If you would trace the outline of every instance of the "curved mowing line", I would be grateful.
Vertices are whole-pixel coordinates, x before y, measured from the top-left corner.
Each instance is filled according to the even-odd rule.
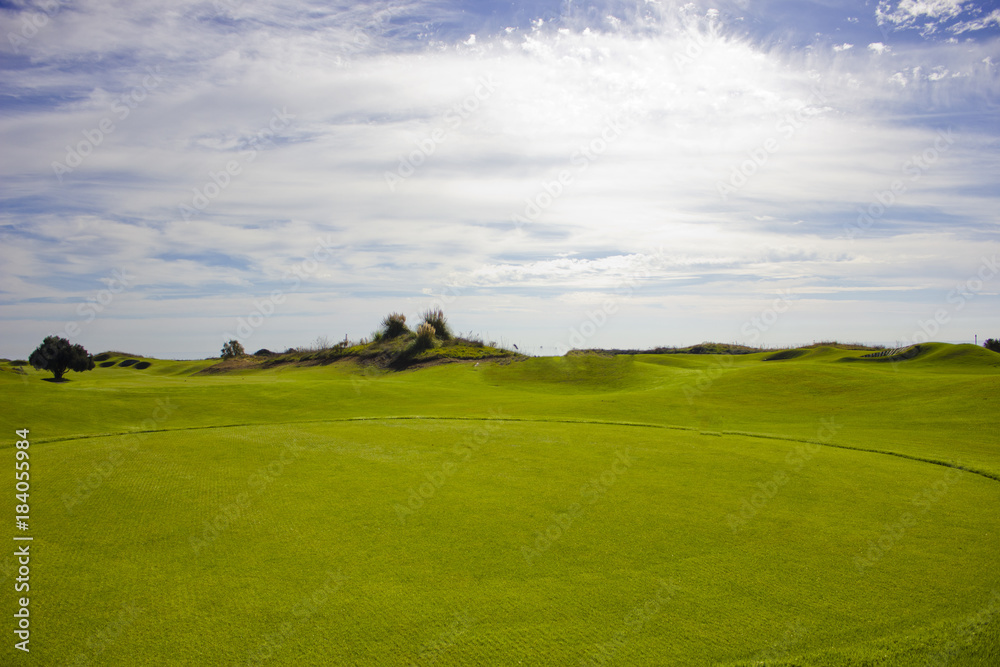
[[[706,435],[729,435],[812,444],[828,447],[891,456],[928,464],[957,469],[975,474],[1000,483],[1000,474],[964,466],[954,463],[885,450],[870,449],[816,440],[741,431],[708,432],[686,426],[603,420],[563,419],[515,417],[496,418],[490,417],[470,417],[403,415],[401,416],[355,417],[279,422],[227,424],[93,434],[47,439],[36,439],[35,444],[48,444],[85,439],[180,431],[204,430],[256,426],[277,426],[281,425],[410,420],[421,421],[444,421],[546,423],[557,423],[647,428],[696,432]]]
[[[782,436],[736,431],[723,431],[722,434],[776,440],[781,440],[805,443],[870,453],[882,454],[945,467],[958,469],[967,472],[973,473],[995,481],[1000,481],[1000,475],[990,472],[963,466],[958,463],[953,463],[886,450],[868,449],[848,445],[805,439],[799,439]]]

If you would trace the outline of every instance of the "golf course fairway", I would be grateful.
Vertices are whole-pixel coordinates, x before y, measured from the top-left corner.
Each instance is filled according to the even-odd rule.
[[[593,355],[439,364],[399,371],[379,370],[350,362],[206,372],[216,360],[102,366],[54,384],[40,371],[4,365],[0,377],[8,465],[14,466],[16,430],[29,429],[31,476],[31,665],[1000,665],[1000,447],[1000,355],[969,345],[926,344],[897,357],[864,358],[865,352],[831,347],[742,355]],[[13,590],[18,561],[10,554],[0,564],[0,583]],[[17,604],[12,592],[5,600],[9,620]]]

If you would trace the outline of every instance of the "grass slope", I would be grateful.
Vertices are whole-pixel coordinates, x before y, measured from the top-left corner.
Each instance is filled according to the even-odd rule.
[[[574,356],[494,363],[438,365],[400,373],[349,364],[257,367],[202,376],[213,361],[169,361],[131,357],[151,364],[98,368],[56,385],[34,370],[0,373],[7,430],[32,429],[32,520],[39,584],[32,603],[40,664],[871,664],[995,664],[1000,658],[999,483],[988,477],[914,459],[954,463],[989,474],[1000,473],[1000,439],[991,402],[1000,388],[1000,355],[970,347],[931,344],[899,363],[862,359],[866,351],[818,347],[767,361],[775,352],[731,356],[689,355]],[[10,557],[0,564],[0,585],[10,585]]]
[[[367,367],[400,370],[428,365],[436,362],[443,363],[459,361],[504,360],[523,358],[520,354],[513,351],[488,345],[479,340],[450,336],[443,340],[433,336],[429,339],[420,341],[415,333],[411,332],[391,338],[382,337],[378,340],[350,345],[343,344],[318,350],[291,350],[283,354],[251,355],[225,360],[201,371],[205,373],[226,372],[251,368],[267,368],[286,365],[323,365],[348,361]]]

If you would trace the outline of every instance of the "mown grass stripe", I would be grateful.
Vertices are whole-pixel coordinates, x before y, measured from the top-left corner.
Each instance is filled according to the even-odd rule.
[[[34,440],[34,444],[50,444],[85,439],[172,432],[249,427],[254,426],[285,426],[299,424],[311,424],[419,420],[430,421],[495,422],[542,423],[556,423],[664,429],[700,433],[704,435],[728,435],[811,444],[854,451],[891,456],[928,464],[957,469],[975,474],[1000,483],[1000,474],[984,470],[961,465],[957,462],[951,462],[886,450],[872,449],[825,441],[743,431],[707,432],[697,428],[685,426],[609,420],[549,419],[518,417],[474,417],[407,415],[389,416],[348,417],[317,420],[305,420],[281,422],[229,424],[103,433]],[[4,450],[14,445],[7,445]]]

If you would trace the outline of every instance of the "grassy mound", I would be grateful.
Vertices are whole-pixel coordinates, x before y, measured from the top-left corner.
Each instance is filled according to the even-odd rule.
[[[930,367],[934,367],[938,370],[946,368],[951,370],[962,369],[977,371],[992,369],[1000,369],[1000,354],[975,345],[968,344],[960,345],[954,345],[938,343],[931,343],[915,346],[920,349],[914,359]]]
[[[21,376],[26,375],[26,363],[23,364],[17,361],[10,361],[4,360],[4,363],[0,363],[0,373],[10,376],[10,375]]]
[[[487,367],[482,376],[493,385],[522,391],[567,393],[619,391],[647,386],[656,379],[631,356],[609,356],[601,354],[577,354],[564,357],[550,357],[530,358],[513,365]]]
[[[566,356],[581,354],[586,355],[598,354],[611,355],[672,355],[676,354],[715,355],[736,355],[751,354],[768,351],[764,348],[758,348],[739,344],[727,343],[704,342],[699,344],[683,347],[659,347],[646,350],[624,349],[592,349],[570,350]]]
[[[913,368],[929,372],[943,372],[990,373],[1000,369],[1000,355],[985,348],[969,344],[924,343],[893,351],[889,354],[878,356],[866,355],[859,357],[847,357],[842,360],[870,363],[888,363],[901,368]]]
[[[480,341],[457,337],[450,337],[444,340],[433,337],[420,338],[417,333],[406,331],[391,337],[383,337],[375,341],[352,345],[340,345],[319,350],[291,351],[281,354],[240,357],[219,362],[200,372],[207,374],[214,374],[258,368],[267,369],[285,366],[307,366],[326,365],[338,362],[352,362],[361,366],[381,369],[402,370],[438,363],[496,360],[512,360],[524,357],[513,351],[484,344]]]
[[[80,379],[84,379],[89,375],[96,372],[95,378],[106,379],[119,376],[119,373],[126,373],[121,377],[133,377],[137,375],[134,371],[139,370],[153,376],[181,376],[193,373],[213,364],[216,360],[161,360],[122,352],[108,351],[94,356],[96,367],[91,373],[80,374]]]

